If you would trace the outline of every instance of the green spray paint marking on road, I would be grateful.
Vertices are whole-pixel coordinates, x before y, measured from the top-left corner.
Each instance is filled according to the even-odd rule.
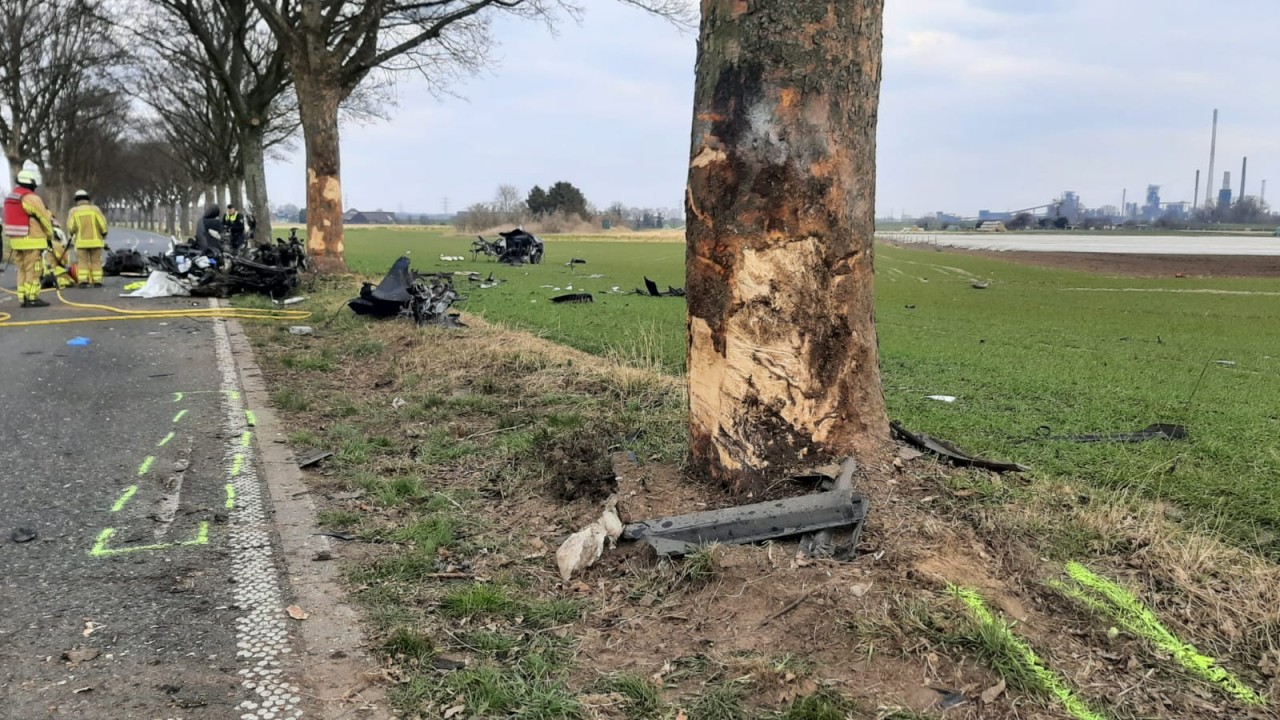
[[[153,456],[147,456],[139,467],[137,475],[141,476],[146,475],[156,458]]]
[[[1106,716],[1098,713],[1068,687],[1058,674],[1047,668],[1031,647],[1025,641],[1013,634],[1009,625],[993,616],[980,596],[973,590],[951,585],[948,590],[962,602],[978,624],[980,633],[994,639],[1002,645],[1001,650],[1006,653],[1002,659],[1021,665],[1023,671],[1030,675],[1041,691],[1058,700],[1069,714],[1078,720],[1106,720]]]
[[[247,422],[250,427],[256,427],[256,416],[252,410],[245,410],[245,414]]]
[[[103,557],[137,552],[161,550],[173,547],[203,545],[208,543],[208,521],[202,521],[199,525],[197,533],[193,539],[176,543],[166,543],[120,548],[110,548],[106,546],[115,533],[115,528],[105,528],[99,534],[89,554],[94,557]]]
[[[111,512],[119,512],[133,496],[138,489],[136,485],[128,486],[123,493],[112,506]]]
[[[1050,581],[1050,586],[1098,613],[1111,617],[1132,634],[1146,639],[1163,652],[1169,655],[1189,672],[1218,687],[1233,697],[1248,705],[1266,705],[1265,700],[1230,673],[1218,665],[1215,659],[1201,654],[1194,646],[1181,640],[1165,627],[1145,604],[1130,592],[1113,582],[1095,574],[1079,563],[1071,562],[1065,566],[1066,572],[1080,587],[1075,587],[1059,581]]]
[[[235,489],[233,484],[229,483],[225,485],[226,498],[225,503],[225,509],[234,509],[236,496]]]
[[[246,432],[242,434],[240,443],[241,447],[249,447],[252,436],[252,432]]]
[[[232,390],[226,392],[231,400],[240,400],[240,395],[239,391]]]
[[[162,447],[169,443],[175,436],[175,433],[169,432],[162,440],[157,443],[157,447]]]
[[[174,402],[181,402],[184,397],[184,393],[180,392],[174,392]]]
[[[176,414],[172,422],[176,424],[181,421],[183,417],[187,414],[188,410],[184,409]]]
[[[232,477],[238,477],[243,467],[244,459],[244,455],[240,453],[236,453],[234,456],[231,472]]]

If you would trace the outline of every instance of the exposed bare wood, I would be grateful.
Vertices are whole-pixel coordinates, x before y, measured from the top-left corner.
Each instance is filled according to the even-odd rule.
[[[699,43],[688,191],[687,270],[691,456],[694,470],[743,491],[759,489],[764,481],[794,468],[854,455],[867,460],[887,446],[888,427],[878,368],[872,287],[872,240],[874,228],[875,140],[881,61],[883,0],[797,0],[785,3],[748,3],[741,0],[704,1]]]

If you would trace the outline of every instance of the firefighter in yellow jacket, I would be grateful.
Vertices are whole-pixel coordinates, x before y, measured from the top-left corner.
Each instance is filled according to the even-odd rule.
[[[53,231],[52,217],[42,200],[34,192],[38,184],[36,175],[27,169],[17,174],[17,186],[4,200],[4,234],[9,239],[18,273],[18,291],[23,307],[43,307],[49,304],[38,297],[41,287],[41,254],[49,246]]]
[[[105,217],[99,208],[92,204],[89,192],[79,189],[74,196],[76,204],[68,215],[67,228],[77,250],[77,269],[80,287],[102,287],[102,259],[107,229]]]

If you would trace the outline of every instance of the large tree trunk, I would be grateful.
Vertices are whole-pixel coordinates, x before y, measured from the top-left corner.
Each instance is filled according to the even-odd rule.
[[[244,158],[246,192],[257,224],[256,230],[258,242],[272,242],[273,238],[265,172],[264,143],[264,128],[259,124],[250,126],[243,132],[241,152]]]
[[[802,0],[751,4],[742,0],[704,0],[699,42],[687,208],[688,368],[692,470],[747,493],[793,469],[853,455],[868,462],[888,448],[888,425],[879,372],[874,317],[872,245],[874,228],[875,140],[881,64],[883,0]]]
[[[340,147],[338,127],[339,90],[319,77],[299,78],[300,73],[295,69],[295,83],[306,152],[307,192],[307,251],[320,271],[328,273],[347,272],[344,253],[342,194],[340,180]]]

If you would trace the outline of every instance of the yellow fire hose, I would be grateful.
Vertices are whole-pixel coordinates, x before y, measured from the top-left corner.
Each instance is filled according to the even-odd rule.
[[[234,319],[295,321],[308,319],[312,313],[304,310],[220,307],[193,308],[177,310],[132,310],[104,305],[72,302],[63,297],[60,289],[49,289],[41,292],[51,291],[56,293],[58,300],[69,307],[80,309],[101,311],[110,314],[78,317],[20,321],[12,321],[12,314],[0,312],[0,328],[11,327],[25,327],[125,320],[188,319]],[[0,287],[1,292],[16,296],[18,292]]]

